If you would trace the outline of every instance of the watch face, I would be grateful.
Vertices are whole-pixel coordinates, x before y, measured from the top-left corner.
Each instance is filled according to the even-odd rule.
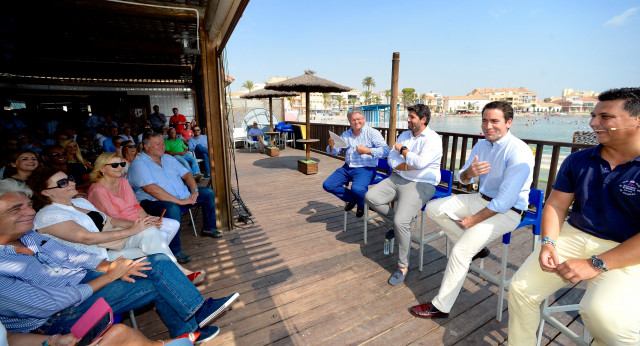
[[[595,257],[593,258],[592,259],[592,263],[594,267],[601,269],[604,267],[604,261],[602,259]]]

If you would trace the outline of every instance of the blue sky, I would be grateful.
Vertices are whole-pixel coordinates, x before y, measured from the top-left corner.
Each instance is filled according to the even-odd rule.
[[[538,97],[560,96],[563,88],[601,91],[615,87],[640,86],[640,0],[594,1],[482,1],[294,0],[251,0],[226,47],[227,73],[236,79],[231,86],[232,91],[241,90],[242,83],[247,80],[262,84],[272,76],[295,77],[310,69],[317,71],[316,75],[350,87],[362,89],[362,78],[372,76],[376,83],[375,91],[390,89],[392,52],[400,52],[399,88],[412,87],[419,93],[438,92],[446,96],[464,95],[476,87],[526,87],[538,93]]]

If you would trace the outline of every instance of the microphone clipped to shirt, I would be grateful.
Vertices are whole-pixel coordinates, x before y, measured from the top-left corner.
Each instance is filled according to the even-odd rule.
[[[614,128],[615,127],[609,128],[609,130],[614,131],[622,129],[638,128],[636,127],[638,126],[627,126],[629,127]]]

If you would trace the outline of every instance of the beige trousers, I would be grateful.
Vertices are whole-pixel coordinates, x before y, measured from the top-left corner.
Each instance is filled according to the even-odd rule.
[[[595,340],[592,345],[639,345],[640,317],[640,265],[607,271],[589,280],[586,291],[579,305],[580,314],[587,328]],[[536,330],[540,320],[540,305],[544,299],[562,287],[569,283],[556,273],[542,271],[539,264],[540,245],[527,259],[514,276],[509,288],[509,331],[508,340],[510,345],[536,345]],[[560,262],[572,259],[587,259],[616,247],[619,243],[598,238],[584,233],[565,222],[556,243]]]
[[[450,255],[438,295],[432,300],[432,304],[441,311],[449,313],[461,289],[469,269],[472,257],[491,242],[505,234],[514,230],[520,222],[520,214],[510,210],[502,214],[497,214],[470,228],[463,229],[444,212],[451,212],[460,217],[473,215],[487,206],[489,202],[481,198],[480,194],[461,194],[445,198],[437,199],[427,204],[427,215],[439,225],[445,233],[455,244]]]

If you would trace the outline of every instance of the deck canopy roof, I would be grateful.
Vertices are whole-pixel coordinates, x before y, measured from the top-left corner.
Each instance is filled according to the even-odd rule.
[[[239,17],[233,14],[243,11],[249,0],[97,0],[83,1],[61,0],[7,0],[0,7],[0,82],[28,83],[33,82],[44,84],[60,83],[107,83],[111,84],[132,83],[172,84],[191,85],[194,75],[194,71],[198,71],[202,48],[198,39],[200,27],[218,47],[223,47]]]

